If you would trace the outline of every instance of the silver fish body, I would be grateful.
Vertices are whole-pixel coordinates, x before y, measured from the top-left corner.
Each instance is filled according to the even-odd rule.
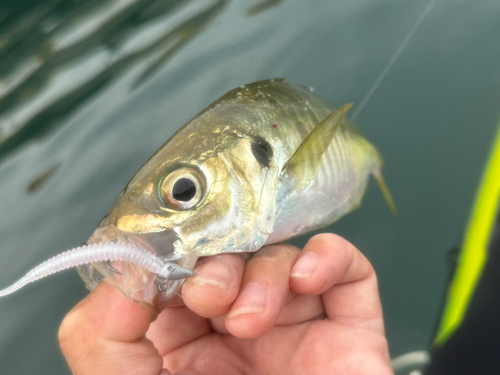
[[[376,149],[343,118],[348,108],[335,110],[307,89],[278,79],[255,83],[232,90],[212,104],[182,128],[153,155],[131,180],[91,237],[88,243],[114,242],[129,243],[153,253],[163,260],[192,270],[199,257],[231,252],[250,252],[259,250],[263,245],[279,242],[327,225],[360,205],[370,173],[380,178],[381,159]],[[133,263],[117,262],[112,264],[101,262],[79,267],[79,273],[91,289],[105,277],[130,298],[152,305],[159,311],[169,303],[182,284],[182,280],[162,280]]]

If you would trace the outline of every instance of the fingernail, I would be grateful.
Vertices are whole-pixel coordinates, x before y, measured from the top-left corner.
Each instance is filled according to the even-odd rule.
[[[208,285],[212,285],[217,287],[223,290],[227,290],[232,282],[233,276],[233,272],[229,265],[225,261],[215,258],[208,261],[195,270],[196,276],[189,279],[191,284],[203,286]]]
[[[319,259],[315,253],[311,252],[308,252],[302,256],[296,263],[293,267],[291,271],[291,277],[304,278],[310,277],[318,265]]]
[[[246,314],[253,314],[263,312],[265,308],[267,301],[267,295],[266,291],[264,287],[258,283],[253,282],[245,285],[240,292],[238,299],[235,304],[232,310],[227,317],[231,318],[239,315]]]

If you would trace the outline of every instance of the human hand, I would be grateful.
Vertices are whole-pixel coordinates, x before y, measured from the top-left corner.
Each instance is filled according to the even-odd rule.
[[[68,314],[61,325],[59,337],[62,350],[74,374],[166,375],[171,374],[166,368],[178,375],[318,374],[392,375],[375,272],[367,259],[352,245],[340,237],[332,234],[322,234],[311,238],[302,251],[288,245],[273,245],[265,247],[254,254],[226,254],[206,258],[196,266],[196,276],[185,281],[182,293],[185,305],[165,309],[152,324],[150,314],[146,308],[127,299],[115,288],[103,282]]]

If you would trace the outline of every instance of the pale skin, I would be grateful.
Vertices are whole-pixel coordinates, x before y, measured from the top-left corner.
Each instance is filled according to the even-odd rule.
[[[127,299],[115,288],[104,282],[72,310],[63,321],[59,333],[61,348],[74,374],[83,375],[138,375],[218,375],[309,374],[388,375],[392,374],[375,271],[367,259],[351,244],[337,235],[322,234],[311,238],[302,251],[289,245],[270,245],[253,254],[227,254],[206,258],[196,266],[196,276],[187,280],[182,291],[184,305],[165,309],[154,321],[146,308]]]

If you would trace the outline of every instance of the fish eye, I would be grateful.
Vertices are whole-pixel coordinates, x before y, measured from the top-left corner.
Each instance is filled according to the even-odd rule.
[[[176,210],[187,210],[197,205],[202,199],[204,194],[205,186],[204,180],[202,174],[198,171],[192,168],[180,168],[169,173],[161,182],[159,191],[161,199],[166,206]]]
[[[177,200],[184,202],[188,202],[195,197],[197,190],[195,183],[191,179],[182,177],[175,182],[172,188],[172,197]]]

